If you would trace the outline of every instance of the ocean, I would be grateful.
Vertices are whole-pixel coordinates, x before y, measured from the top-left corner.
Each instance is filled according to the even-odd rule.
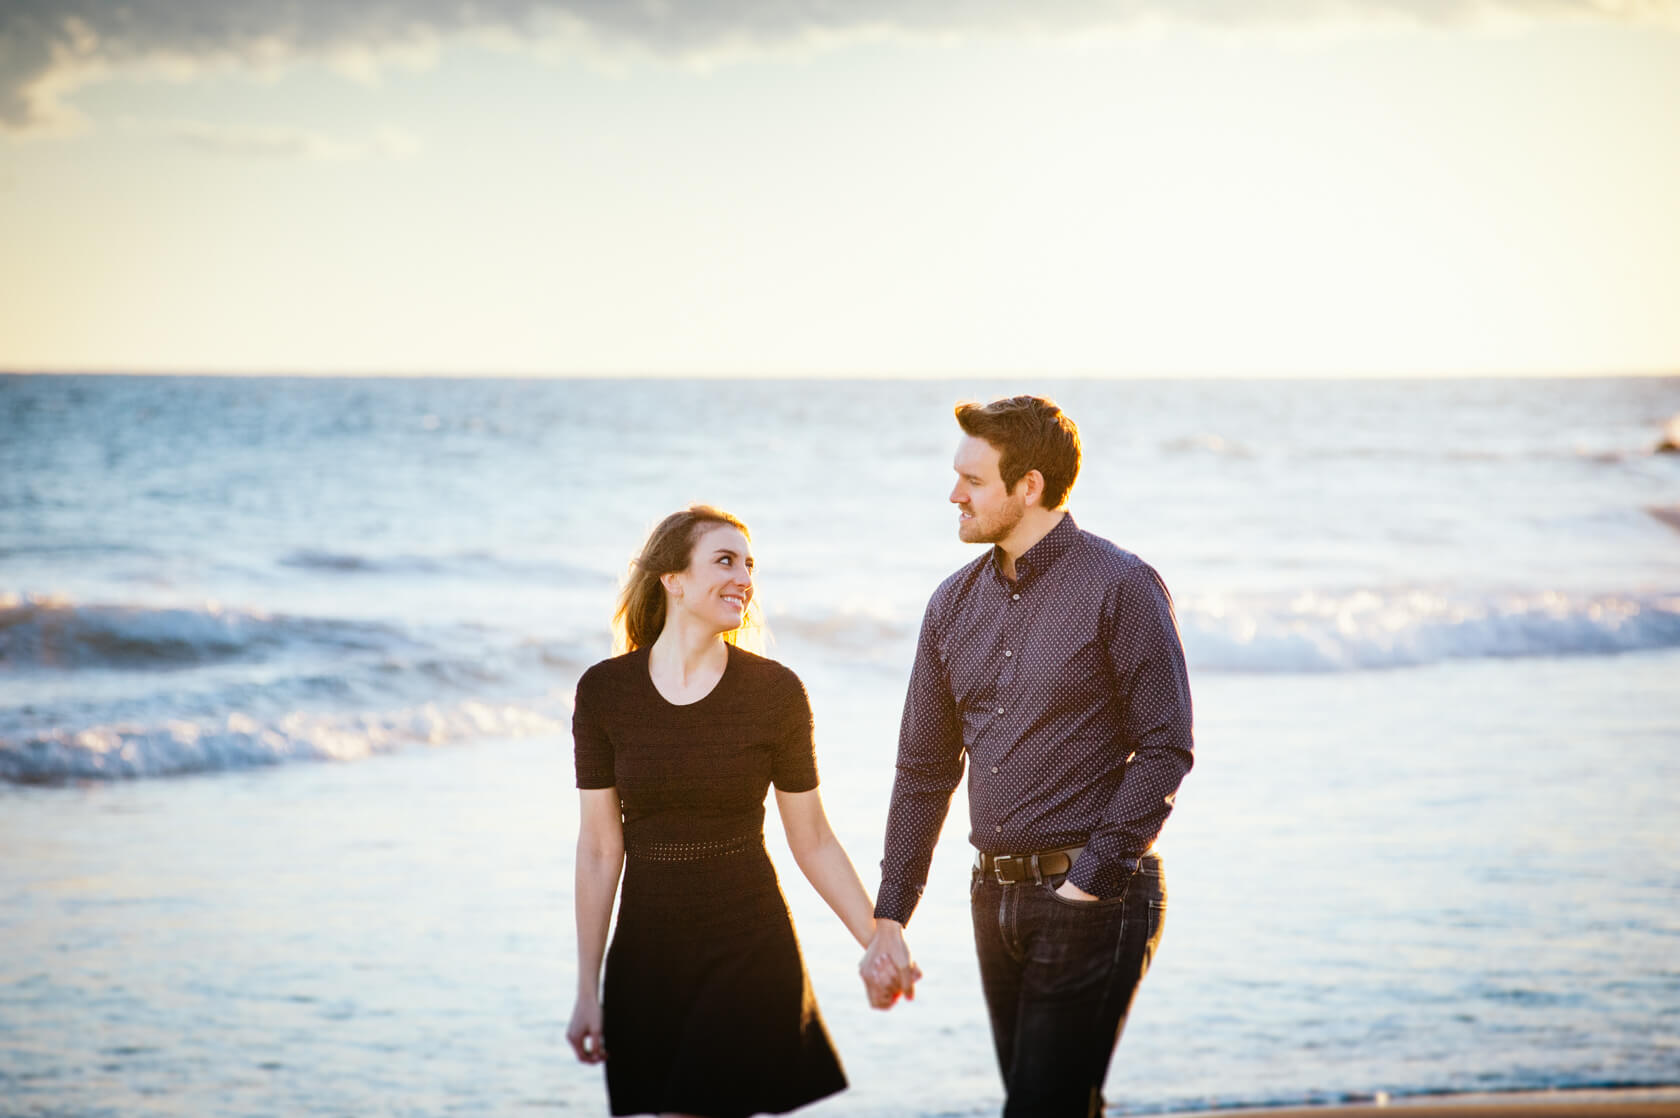
[[[1029,390],[1054,396],[1081,425],[1086,462],[1069,504],[1079,523],[1152,562],[1173,592],[1195,688],[1198,759],[1161,841],[1170,897],[1162,948],[1139,996],[1107,1082],[1111,1110],[1124,1114],[1474,1091],[1680,1083],[1680,458],[1654,449],[1680,405],[1680,378],[1549,380],[554,380],[3,376],[0,390],[0,1113],[23,1115],[493,1114],[606,1111],[600,1071],[576,1064],[563,1037],[574,990],[570,696],[579,672],[610,652],[607,618],[626,562],[654,521],[693,500],[722,505],[751,525],[770,654],[800,673],[813,697],[824,799],[841,839],[873,888],[911,649],[927,594],[976,550],[957,541],[949,491],[955,402]],[[851,1089],[806,1114],[989,1115],[1001,1100],[968,929],[966,811],[959,793],[909,935],[926,975],[913,1004],[868,1011],[854,972],[859,952],[794,867],[770,812],[770,844]]]

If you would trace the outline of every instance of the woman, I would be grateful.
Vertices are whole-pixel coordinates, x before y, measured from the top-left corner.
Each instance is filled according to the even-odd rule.
[[[752,599],[753,562],[745,524],[718,509],[696,505],[661,521],[634,562],[615,617],[629,652],[590,667],[578,684],[574,720],[577,779],[582,799],[576,883],[580,989],[567,1037],[584,1063],[604,1062],[612,1114],[697,1114],[709,1118],[787,1111],[844,1089],[845,1079],[816,1007],[783,897],[763,844],[764,799],[771,782],[792,854],[803,873],[862,946],[873,934],[872,902],[829,825],[818,794],[809,706],[801,681],[787,668],[734,646]],[[620,870],[624,889],[602,990],[599,977]]]

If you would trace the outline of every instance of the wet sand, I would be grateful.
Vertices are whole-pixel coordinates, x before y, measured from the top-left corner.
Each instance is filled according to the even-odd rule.
[[[1206,1118],[1227,1118],[1234,1113],[1265,1118],[1381,1118],[1382,1113],[1400,1110],[1426,1112],[1417,1118],[1680,1118],[1680,1086],[1664,1087],[1568,1090],[1479,1094],[1425,1095],[1385,1100],[1380,1098],[1364,1103],[1285,1108],[1246,1108],[1205,1112]]]

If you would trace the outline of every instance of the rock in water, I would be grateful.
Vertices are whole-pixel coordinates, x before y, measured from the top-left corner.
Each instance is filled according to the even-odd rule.
[[[1664,428],[1663,436],[1655,448],[1656,453],[1680,453],[1680,415],[1676,415],[1668,421]]]

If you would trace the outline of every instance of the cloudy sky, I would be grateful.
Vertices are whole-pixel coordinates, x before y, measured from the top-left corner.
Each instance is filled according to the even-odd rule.
[[[924,374],[971,372],[1317,374],[1680,372],[1680,0],[663,0],[130,0],[3,0],[0,25],[0,369],[222,372]]]

